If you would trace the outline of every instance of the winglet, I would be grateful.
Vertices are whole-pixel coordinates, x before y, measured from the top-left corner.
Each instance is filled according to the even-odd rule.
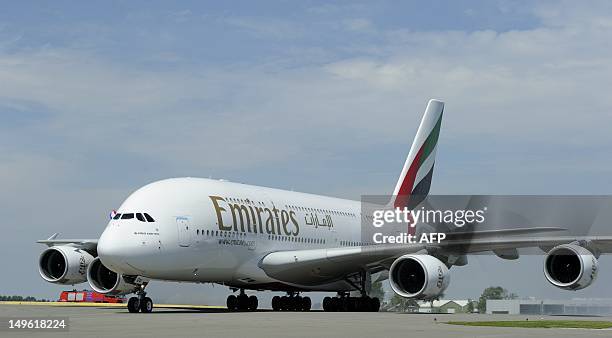
[[[55,233],[46,240],[53,240],[57,238],[59,234],[60,233]]]

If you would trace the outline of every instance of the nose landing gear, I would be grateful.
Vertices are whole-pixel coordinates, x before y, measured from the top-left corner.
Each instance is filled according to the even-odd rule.
[[[138,313],[136,312],[148,313],[152,312],[153,308],[153,300],[145,295],[148,294],[144,291],[145,285],[141,285],[140,290],[136,292],[137,297],[131,297],[128,301],[127,306],[129,313]]]
[[[255,296],[246,296],[244,289],[240,289],[240,293],[238,296],[232,295],[228,296],[226,302],[227,308],[231,311],[255,311],[258,306],[258,298]]]

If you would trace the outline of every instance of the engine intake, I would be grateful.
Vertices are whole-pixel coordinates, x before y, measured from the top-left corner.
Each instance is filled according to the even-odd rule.
[[[92,289],[98,293],[112,295],[120,295],[132,293],[138,289],[137,285],[129,283],[125,280],[123,276],[112,271],[105,266],[104,266],[99,257],[92,261],[87,270],[87,279]]]
[[[546,257],[544,265],[544,273],[547,280],[556,287],[569,290],[577,290],[585,288],[591,284],[596,279],[599,265],[597,258],[586,248],[572,244],[565,244],[552,248]]]
[[[450,275],[448,267],[442,262],[433,256],[427,255],[405,255],[396,259],[391,266],[389,272],[389,278],[392,289],[398,294],[403,297],[409,298],[428,299],[434,298],[442,293],[448,286],[450,282]]]
[[[49,248],[42,252],[39,258],[39,272],[42,278],[48,282],[60,284],[78,284],[87,281],[86,271],[89,265],[95,258],[85,250],[69,246],[55,246]]]

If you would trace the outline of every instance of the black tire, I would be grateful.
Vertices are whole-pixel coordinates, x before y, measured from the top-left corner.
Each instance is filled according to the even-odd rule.
[[[331,305],[332,301],[331,297],[324,297],[322,304],[323,310],[327,312],[331,312]]]
[[[273,311],[280,311],[281,309],[281,297],[277,296],[274,296],[272,299],[272,307]]]
[[[371,308],[372,304],[372,298],[368,296],[366,296],[358,299],[358,311],[363,312],[369,312]]]
[[[142,313],[151,313],[153,309],[153,302],[150,297],[145,297],[140,304],[140,309]]]
[[[282,296],[281,298],[280,307],[282,311],[288,311],[290,307],[290,301],[289,297],[285,296]]]
[[[344,297],[340,299],[340,305],[338,311],[343,312],[349,312],[351,307],[350,301],[350,297]]]
[[[248,309],[249,311],[253,311],[257,310],[258,304],[258,298],[255,296],[250,296],[248,299]]]
[[[345,300],[344,311],[353,312],[357,310],[357,302],[358,302],[357,298],[353,297],[346,297]]]
[[[136,313],[140,311],[140,306],[139,301],[137,297],[132,297],[128,300],[127,304],[127,308],[130,313]]]
[[[235,295],[231,295],[227,297],[226,303],[228,310],[232,311],[236,311],[238,308],[238,301],[236,296]]]
[[[341,311],[342,300],[340,298],[334,297],[332,299],[331,297],[330,307],[330,311],[332,312],[336,312]]]
[[[302,307],[302,301],[303,297],[299,296],[296,296],[291,298],[291,311],[301,311]]]
[[[238,310],[241,311],[247,311],[249,308],[249,297],[244,294],[237,296],[238,302]]]
[[[375,297],[370,299],[370,305],[369,310],[372,312],[379,312],[380,308],[380,299]]]
[[[312,303],[310,297],[303,297],[301,304],[302,305],[301,308],[302,311],[310,311],[311,309]]]

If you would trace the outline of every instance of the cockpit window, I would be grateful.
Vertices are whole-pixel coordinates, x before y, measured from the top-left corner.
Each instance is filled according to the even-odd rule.
[[[148,213],[144,213],[144,215],[147,221],[150,222],[155,222],[155,221]]]
[[[121,219],[133,219],[134,217],[134,213],[124,213],[121,217]]]
[[[145,219],[141,213],[136,213],[136,217],[139,221],[144,222],[145,222]]]
[[[122,214],[119,213],[117,214],[112,218],[115,220],[119,219],[120,218]]]

